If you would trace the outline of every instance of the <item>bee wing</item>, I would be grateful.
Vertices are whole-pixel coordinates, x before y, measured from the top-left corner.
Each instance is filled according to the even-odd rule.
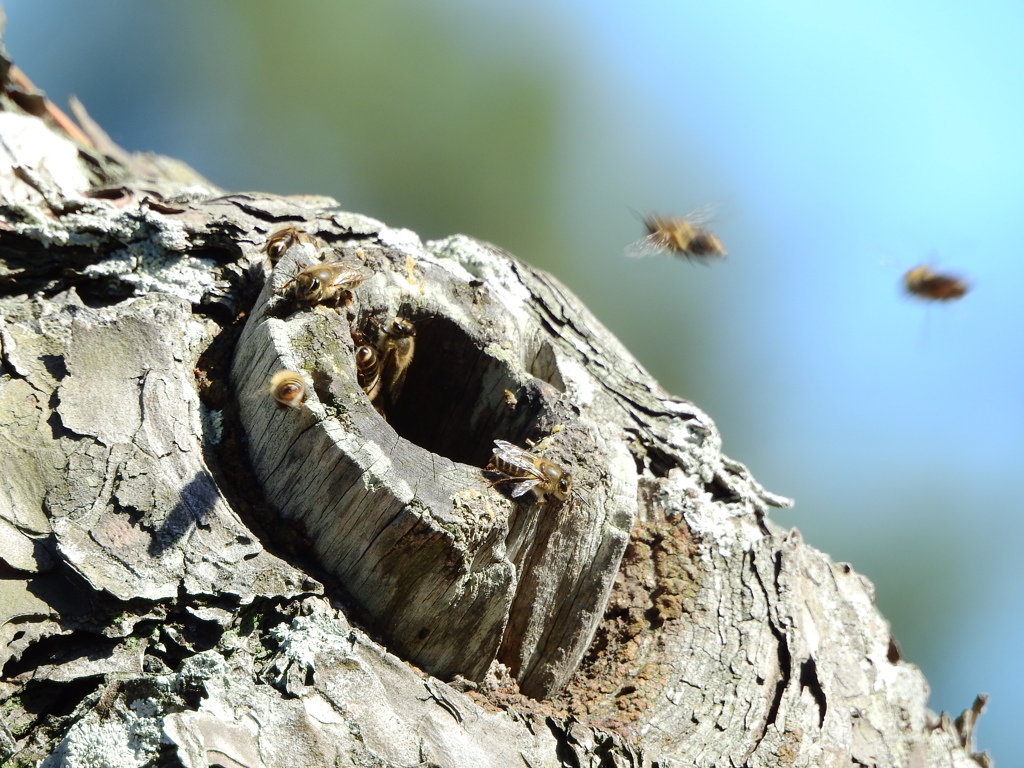
[[[520,447],[503,440],[494,440],[496,448],[495,456],[511,465],[528,473],[538,481],[542,481],[544,477],[536,467],[533,455]]]
[[[403,386],[412,357],[411,350],[405,346],[409,339],[399,339],[387,333],[383,333],[382,350],[380,366],[382,378],[385,382],[392,398],[397,399]],[[400,353],[400,344],[403,349]]]
[[[648,235],[632,243],[626,247],[625,251],[626,255],[632,258],[641,258],[652,255],[659,254],[664,252],[664,247],[658,244],[655,235]]]
[[[519,497],[523,495],[539,484],[540,484],[541,480],[537,478],[524,478],[522,479],[518,479],[511,492],[511,496],[515,498]]]
[[[699,226],[706,225],[716,218],[717,206],[713,204],[706,204],[696,208],[686,215],[685,219],[694,225]]]
[[[397,400],[404,386],[404,382],[408,372],[408,367],[404,367],[399,371],[395,372],[391,378],[389,390],[391,399],[393,400]]]
[[[333,265],[336,269],[330,284],[334,286],[358,285],[371,276],[372,271],[363,264],[353,261],[345,261],[343,262],[337,262]]]

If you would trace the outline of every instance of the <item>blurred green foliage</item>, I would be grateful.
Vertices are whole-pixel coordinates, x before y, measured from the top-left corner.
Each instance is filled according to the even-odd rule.
[[[554,141],[558,75],[534,70],[513,60],[473,56],[450,24],[443,24],[437,7],[405,1],[386,4],[322,2],[296,4],[250,2],[233,10],[250,51],[250,67],[242,84],[253,119],[261,124],[250,156],[260,157],[286,147],[292,175],[285,183],[294,192],[322,191],[340,196],[342,204],[432,237],[449,234],[454,221],[473,234],[520,253],[552,252],[558,239],[549,192],[554,186]],[[349,188],[358,201],[337,192]]]

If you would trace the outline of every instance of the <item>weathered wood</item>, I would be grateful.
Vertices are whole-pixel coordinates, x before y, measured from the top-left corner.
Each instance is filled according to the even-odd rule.
[[[918,670],[900,659],[866,580],[771,523],[767,505],[782,503],[721,453],[717,430],[699,408],[666,394],[562,285],[495,248],[460,236],[422,245],[413,235],[338,209],[330,199],[226,195],[176,164],[115,150],[87,124],[91,144],[78,146],[47,118],[40,99],[5,81],[0,98],[0,499],[0,763],[48,766],[112,765],[579,766],[781,765],[978,766],[971,735],[982,701],[956,720],[926,710],[927,685]],[[307,250],[291,250],[265,285],[262,246],[284,224],[300,226],[376,270],[344,309],[290,307],[274,298]],[[400,314],[419,321],[416,355],[401,397],[383,421],[356,384],[350,330]],[[510,500],[483,470],[494,438],[522,442],[554,433],[544,453],[573,472],[579,496],[552,508]],[[272,372],[299,369],[314,389],[303,409],[277,410],[265,388]],[[362,608],[367,630],[354,628],[338,607],[348,599]],[[436,673],[430,677],[384,647]]]
[[[524,691],[542,698],[559,689],[575,669],[596,631],[636,510],[636,468],[611,425],[593,422],[565,393],[567,386],[592,392],[596,385],[582,368],[561,369],[556,339],[523,308],[530,297],[500,254],[465,237],[424,248],[416,239],[378,226],[375,240],[349,241],[330,258],[360,256],[374,271],[343,312],[324,306],[309,308],[289,301],[286,289],[295,273],[317,261],[312,245],[297,244],[280,261],[255,306],[237,348],[233,376],[253,462],[269,500],[287,518],[299,521],[313,540],[318,557],[401,653],[441,678],[481,679],[495,657],[509,665]],[[514,504],[483,473],[496,439],[538,439],[555,430],[547,455],[573,472],[576,491],[565,504],[536,503],[531,495]],[[383,420],[356,383],[352,335],[369,336],[397,315],[417,323],[415,352],[402,396]],[[314,390],[300,411],[278,409],[266,389],[276,370],[302,371]],[[505,274],[482,281],[468,270],[501,266]],[[506,400],[506,389],[517,399],[514,407]]]

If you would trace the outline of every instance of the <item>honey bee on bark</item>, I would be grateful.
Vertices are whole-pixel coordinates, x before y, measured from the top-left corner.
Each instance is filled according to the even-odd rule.
[[[554,462],[543,458],[504,440],[494,440],[495,450],[487,469],[506,475],[504,479],[498,480],[495,484],[502,482],[512,483],[511,497],[517,498],[532,490],[538,502],[544,503],[549,495],[561,502],[565,501],[572,490],[572,478],[570,473]]]
[[[291,408],[296,409],[301,408],[307,398],[308,389],[305,381],[299,372],[288,370],[282,370],[273,375],[270,381],[269,390],[279,409]]]
[[[703,226],[702,217],[696,213],[688,216],[672,216],[644,215],[642,219],[648,234],[627,248],[627,254],[636,257],[646,256],[655,253],[667,253],[708,262],[712,259],[726,257],[727,251],[719,238]]]
[[[355,353],[357,380],[359,385],[371,402],[375,401],[380,393],[382,380],[381,375],[380,357],[376,349],[371,346],[365,344],[356,348]]]
[[[302,269],[284,287],[284,292],[297,301],[308,304],[331,304],[338,306],[349,299],[352,290],[372,275],[372,270],[352,259],[318,264]]]
[[[314,236],[294,226],[288,226],[273,233],[268,239],[264,249],[272,264],[276,264],[286,251],[295,245],[302,243],[311,245],[319,251],[320,243]]]
[[[380,351],[380,369],[383,396],[388,406],[394,405],[400,395],[415,351],[415,343],[416,327],[411,321],[400,317],[395,317],[382,328],[378,347]]]
[[[955,275],[938,273],[926,265],[919,265],[907,271],[903,278],[904,287],[907,293],[918,298],[931,301],[948,301],[962,298],[971,289],[963,278]]]

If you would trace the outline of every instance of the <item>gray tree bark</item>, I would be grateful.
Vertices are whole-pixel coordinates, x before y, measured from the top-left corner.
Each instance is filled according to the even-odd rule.
[[[927,710],[927,685],[917,668],[901,660],[866,580],[770,522],[767,507],[783,504],[722,453],[715,425],[696,406],[667,394],[565,287],[496,247],[460,235],[432,243],[339,207],[327,198],[225,193],[175,161],[120,151],[79,108],[80,134],[3,61],[0,65],[0,454],[5,477],[0,494],[0,764],[49,766],[759,766],[987,766],[971,742],[982,699],[955,721]],[[288,298],[295,273],[324,256],[299,242],[272,268],[264,252],[268,236],[288,224],[321,238],[327,258],[359,259],[373,274],[338,306],[304,305]],[[416,349],[404,388],[382,417],[357,383],[354,343],[397,315],[416,322]],[[563,504],[513,496],[485,468],[495,440],[544,440],[537,452],[573,473],[574,490]],[[273,373],[296,370],[310,388],[301,408],[277,409],[267,386]]]

